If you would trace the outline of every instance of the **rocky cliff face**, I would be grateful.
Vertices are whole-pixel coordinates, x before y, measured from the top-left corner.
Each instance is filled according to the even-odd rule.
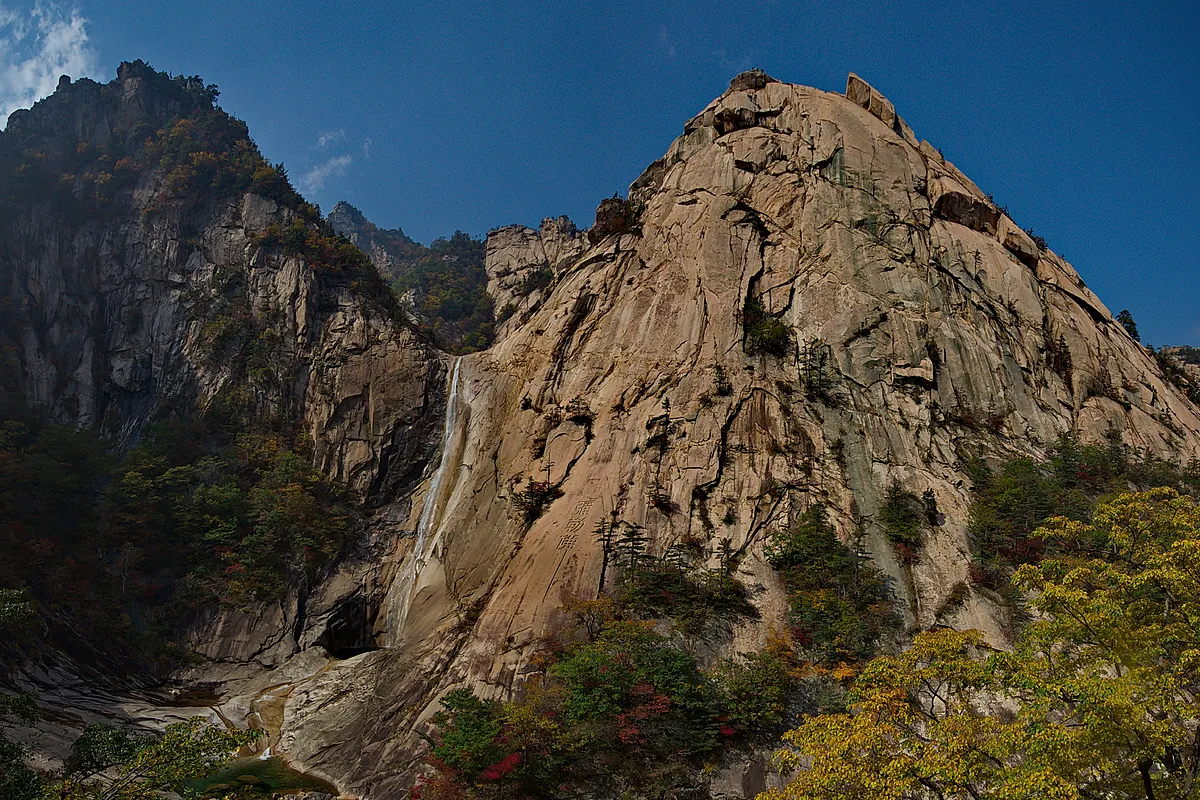
[[[181,162],[196,169],[253,151],[243,127],[214,108],[204,88],[160,74],[139,63],[123,64],[114,82],[64,81],[53,96],[12,116],[0,140],[3,214],[0,227],[0,389],[17,391],[36,409],[56,422],[100,429],[122,450],[134,446],[154,421],[196,415],[233,396],[246,414],[268,417],[308,438],[318,469],[369,504],[382,504],[411,491],[440,434],[446,370],[441,356],[399,318],[378,279],[317,263],[310,256],[267,241],[273,231],[318,229],[301,202],[285,202],[252,190],[208,188],[200,198],[177,196],[173,184],[195,174],[170,168]],[[214,612],[191,632],[194,647],[218,677],[257,675],[319,641],[332,651],[371,640],[354,622],[365,615],[362,580],[352,579],[336,574],[315,590],[296,586],[284,602]],[[144,693],[144,676],[98,675],[52,649],[17,679],[21,687],[38,690],[46,708],[59,708],[81,723],[105,716],[152,723],[184,712],[158,709],[169,697]],[[268,349],[254,370],[239,369],[226,343],[251,341]],[[215,152],[193,141],[193,129],[213,124],[234,132]],[[169,152],[179,141],[194,146],[197,156]],[[370,560],[373,540],[366,536],[356,558]],[[170,143],[159,149],[142,147],[146,139]],[[137,696],[118,696],[137,684]]]
[[[537,231],[520,225],[506,226],[488,234],[485,264],[488,280],[487,290],[493,301],[502,325],[497,332],[499,337],[516,328],[541,301],[560,270],[575,261],[586,247],[586,238],[567,217],[545,218]]]
[[[17,384],[30,402],[59,422],[99,427],[125,447],[135,443],[156,413],[205,407],[232,379],[228,366],[212,353],[213,323],[224,324],[233,300],[248,321],[268,321],[277,339],[273,356],[277,382],[255,387],[260,407],[301,417],[315,445],[319,465],[330,476],[365,494],[385,481],[397,453],[411,458],[418,447],[405,440],[422,438],[427,409],[426,379],[442,369],[430,349],[346,276],[317,270],[301,256],[261,245],[261,235],[271,226],[286,226],[297,220],[297,211],[255,193],[210,192],[199,205],[164,198],[169,177],[158,165],[148,164],[94,214],[85,204],[92,174],[62,175],[74,181],[67,197],[31,193],[2,220],[5,247],[0,252],[0,286],[6,311],[4,324]],[[12,116],[0,147],[7,162],[29,153],[132,152],[137,140],[197,111],[196,100],[180,94],[169,79],[139,63],[122,65],[117,80],[104,86],[88,80],[62,84],[54,96]],[[92,169],[114,168],[110,156]]]
[[[512,317],[491,350],[462,358],[452,372],[453,430],[402,528],[411,531],[382,566],[384,597],[374,626],[385,649],[341,662],[296,686],[284,707],[279,742],[300,761],[339,777],[344,788],[374,798],[399,792],[419,757],[401,733],[422,726],[443,690],[466,682],[484,695],[503,696],[522,681],[540,636],[554,626],[562,598],[598,592],[602,557],[589,532],[603,518],[644,524],[658,554],[674,543],[698,543],[713,561],[722,538],[743,555],[738,577],[752,588],[762,618],[739,625],[717,649],[753,650],[782,619],[787,599],[760,552],[765,535],[814,502],[826,503],[844,537],[860,536],[902,595],[910,625],[976,627],[1002,642],[1008,620],[1003,604],[970,581],[966,521],[970,486],[965,459],[1041,452],[1065,431],[1093,440],[1113,429],[1129,444],[1172,459],[1200,454],[1200,418],[1065,261],[1039,246],[933,147],[917,140],[881,94],[852,76],[846,96],[785,84],[751,72],[685,126],[685,132],[632,187],[628,204],[588,244],[554,226],[500,229],[489,237],[487,267],[497,305],[513,301],[508,277],[550,266],[549,282]],[[893,481],[918,495],[931,490],[947,520],[927,536],[915,564],[900,559],[877,522],[884,490]],[[551,481],[564,494],[527,527],[515,502],[532,479]],[[776,355],[755,351],[750,315],[775,317],[791,331],[790,344]]]
[[[644,525],[654,554],[687,542],[715,563],[722,538],[741,555],[738,575],[761,613],[712,643],[714,651],[755,650],[784,618],[787,598],[761,552],[765,536],[817,501],[825,504],[844,538],[861,536],[875,561],[893,578],[911,626],[974,627],[1003,642],[1008,613],[995,597],[971,582],[966,524],[970,484],[966,459],[1040,453],[1065,431],[1093,440],[1114,431],[1129,444],[1173,460],[1200,456],[1200,412],[1173,387],[1065,261],[1037,244],[931,145],[918,140],[882,94],[852,75],[845,95],[785,84],[756,72],[737,76],[730,89],[685,125],[684,132],[585,239],[563,221],[493,232],[486,247],[489,288],[497,307],[516,306],[490,349],[453,360],[445,370],[351,302],[320,323],[321,360],[313,356],[304,412],[326,471],[366,487],[381,483],[383,442],[410,454],[403,431],[427,419],[425,397],[444,396],[441,443],[414,493],[393,492],[374,516],[368,549],[312,595],[326,627],[289,630],[290,609],[264,610],[199,643],[213,661],[190,676],[219,681],[220,712],[233,721],[265,724],[275,747],[359,797],[398,797],[421,759],[420,731],[446,689],[466,683],[484,695],[505,696],[528,674],[541,636],[558,624],[562,598],[600,591],[601,553],[590,532],[601,519],[619,519]],[[946,519],[926,536],[916,561],[900,558],[878,523],[882,494],[893,481],[916,495],[931,491]],[[212,233],[219,243],[189,262],[161,251],[186,286],[215,253],[238,253],[238,231],[260,202],[248,197]],[[286,311],[304,303],[276,274],[303,268],[282,262],[263,273],[262,298]],[[518,510],[518,498],[535,478],[563,492],[531,525]],[[187,324],[165,327],[187,355]],[[356,631],[339,650],[329,631]],[[762,324],[788,337],[762,342]],[[191,366],[201,388],[208,373]]]

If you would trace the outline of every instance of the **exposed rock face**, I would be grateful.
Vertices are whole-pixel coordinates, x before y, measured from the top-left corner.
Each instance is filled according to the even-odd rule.
[[[353,289],[319,274],[300,257],[259,247],[258,238],[269,225],[289,223],[294,214],[271,199],[252,194],[213,196],[198,208],[180,209],[158,202],[165,176],[153,169],[142,176],[131,193],[112,200],[106,214],[72,220],[49,200],[20,207],[2,221],[5,246],[0,252],[0,294],[6,306],[5,329],[16,332],[19,383],[29,401],[59,422],[100,428],[126,446],[136,443],[148,419],[167,408],[200,409],[230,380],[227,368],[207,354],[204,326],[220,315],[224,299],[218,287],[232,275],[244,276],[245,303],[256,318],[273,320],[279,340],[276,362],[282,370],[280,384],[263,403],[280,409],[291,404],[307,424],[323,472],[364,494],[387,481],[395,455],[410,458],[425,445],[426,377],[441,370],[432,350]],[[14,113],[3,139],[4,151],[32,139],[48,151],[102,148],[112,139],[164,127],[181,113],[181,102],[166,102],[150,83],[162,77],[140,64],[123,64],[116,82],[104,86],[87,80],[66,86],[31,110]]]
[[[204,197],[198,205],[162,201],[166,176],[153,165],[103,205],[103,213],[73,214],[71,198],[29,195],[6,205],[0,233],[0,383],[12,382],[35,407],[57,422],[99,428],[125,449],[136,444],[151,420],[200,412],[233,383],[230,367],[212,352],[210,326],[228,313],[232,285],[246,324],[269,326],[275,338],[269,366],[274,380],[252,387],[256,408],[294,420],[313,443],[314,460],[321,471],[373,504],[399,499],[419,480],[442,417],[444,370],[441,356],[346,276],[325,273],[285,249],[261,246],[261,236],[270,226],[288,227],[297,213],[259,194],[235,192]],[[191,633],[194,648],[213,663],[199,672],[223,680],[251,678],[318,643],[332,650],[371,644],[364,588],[377,542],[369,538],[358,556],[316,590],[296,586],[285,603],[221,611]],[[140,63],[122,65],[117,81],[102,85],[89,80],[60,84],[58,92],[32,109],[15,113],[0,140],[0,157],[7,168],[28,146],[51,156],[128,145],[194,111],[175,82]],[[109,709],[110,717],[148,723],[180,717],[185,711],[146,712],[158,697],[112,700],[113,685],[131,687],[137,676],[108,675],[110,689],[93,688],[93,701],[75,709],[84,684],[95,676],[51,652],[20,678],[23,688],[38,690],[48,708],[60,707],[84,722]]]
[[[566,216],[545,218],[537,231],[521,225],[506,226],[488,234],[485,267],[488,278],[487,290],[502,322],[497,339],[517,325],[509,320],[526,317],[527,312],[538,304],[546,290],[562,268],[577,259],[586,246],[586,238]]]
[[[866,109],[912,145],[916,143],[916,137],[911,129],[896,112],[894,105],[881,94],[855,74],[850,72],[847,81],[847,85],[845,94],[848,99]],[[738,87],[731,85],[731,91],[735,91]]]
[[[744,554],[738,577],[753,589],[763,618],[739,626],[723,648],[752,650],[784,619],[786,597],[760,551],[765,535],[814,502],[826,503],[844,536],[861,535],[877,563],[894,578],[911,624],[978,627],[1000,642],[1008,625],[1003,605],[970,583],[966,519],[970,497],[963,457],[1039,453],[1065,431],[1093,440],[1113,428],[1130,444],[1165,457],[1186,459],[1200,453],[1200,417],[1060,257],[1038,248],[959,171],[909,131],[877,92],[850,82],[853,98],[753,77],[743,78],[687,125],[683,134],[632,188],[630,201],[641,206],[640,231],[610,236],[587,248],[575,238],[551,256],[544,229],[502,228],[488,239],[488,264],[498,298],[521,269],[552,267],[554,279],[538,302],[527,302],[491,350],[463,358],[459,368],[457,432],[447,437],[434,518],[414,569],[404,570],[412,539],[405,539],[383,571],[394,576],[387,592],[404,595],[402,625],[385,625],[393,648],[347,660],[296,688],[288,700],[280,741],[300,761],[341,777],[343,787],[374,798],[400,792],[419,756],[401,734],[429,717],[442,690],[466,682],[484,694],[503,696],[522,680],[540,636],[554,627],[563,596],[597,592],[602,559],[589,531],[609,516],[645,525],[657,554],[681,540],[699,540],[713,556],[722,537]],[[893,480],[917,494],[932,490],[947,521],[926,538],[917,564],[902,564],[876,521],[884,490]],[[749,295],[790,328],[794,340],[785,357],[747,356],[740,316]],[[513,501],[530,479],[547,477],[565,492],[532,527],[523,523]],[[806,399],[805,382],[821,352],[829,358],[824,398]],[[421,500],[414,499],[407,527],[415,527]],[[728,393],[718,389],[718,367],[729,380]]]
[[[787,611],[782,587],[761,553],[766,535],[820,501],[845,537],[860,535],[876,561],[894,579],[910,624],[982,628],[995,642],[1005,638],[1005,608],[970,582],[966,521],[970,487],[963,458],[1042,453],[1064,431],[1092,440],[1113,429],[1130,444],[1171,459],[1200,456],[1200,412],[1171,385],[1066,262],[1038,246],[930,145],[918,141],[882,95],[853,75],[845,96],[779,82],[750,72],[687,124],[682,134],[630,189],[638,224],[590,244],[563,219],[496,230],[486,244],[489,290],[498,308],[516,307],[491,350],[463,357],[443,372],[376,328],[350,304],[320,326],[336,369],[313,369],[307,396],[340,398],[305,405],[326,471],[364,485],[388,480],[379,441],[411,453],[404,426],[423,396],[445,398],[442,442],[417,491],[378,510],[366,551],[314,594],[308,610],[326,622],[282,635],[295,612],[270,610],[197,643],[217,663],[199,671],[223,679],[221,712],[234,722],[263,721],[275,747],[357,797],[400,797],[422,757],[417,737],[445,689],[467,683],[484,695],[505,696],[528,674],[540,638],[558,624],[562,598],[598,592],[602,557],[590,533],[600,519],[617,518],[644,525],[656,554],[681,541],[699,542],[714,563],[721,538],[743,554],[738,573],[762,615],[739,625],[716,649],[755,650]],[[882,495],[892,481],[917,494],[931,490],[947,520],[927,535],[917,563],[903,564],[877,524]],[[748,297],[789,327],[792,341],[783,356],[755,354],[742,325]],[[517,510],[516,498],[533,478],[554,482],[564,493],[530,526]],[[748,764],[718,780],[715,790],[730,797],[762,787],[761,771]],[[380,649],[335,659],[337,632],[362,629]],[[520,296],[528,274],[550,273],[536,293]]]

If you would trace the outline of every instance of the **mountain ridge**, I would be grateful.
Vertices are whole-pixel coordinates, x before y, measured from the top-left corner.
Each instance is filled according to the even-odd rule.
[[[738,579],[750,586],[761,619],[741,621],[710,645],[721,652],[761,650],[772,624],[787,624],[785,591],[760,550],[766,534],[821,502],[843,541],[859,541],[895,585],[909,626],[975,627],[1000,643],[1012,621],[1003,600],[973,578],[966,524],[971,496],[968,460],[1041,453],[1064,433],[1095,441],[1114,429],[1130,446],[1184,461],[1198,451],[1200,417],[1067,265],[1002,214],[970,180],[899,123],[878,91],[850,88],[859,101],[750,74],[736,80],[632,186],[628,200],[606,201],[588,244],[553,267],[537,296],[509,320],[490,349],[461,359],[462,438],[446,468],[457,476],[416,569],[388,591],[404,595],[403,659],[378,656],[307,684],[308,697],[283,735],[301,758],[346,758],[364,778],[351,785],[383,795],[408,780],[399,763],[420,760],[390,738],[380,754],[343,749],[346,740],[385,741],[384,728],[334,697],[337,685],[366,693],[388,685],[394,702],[412,709],[402,726],[425,732],[437,703],[412,703],[422,693],[466,684],[483,697],[505,697],[520,684],[544,634],[562,623],[561,597],[596,595],[605,559],[586,533],[606,518],[641,527],[655,555],[697,542],[693,567],[712,566],[724,537],[739,556]],[[918,496],[928,492],[946,521],[924,532],[913,554],[889,539],[880,521],[889,485]],[[504,262],[541,264],[541,233],[517,227],[489,237],[489,273],[500,274]],[[531,523],[515,511],[531,497],[547,498]],[[440,676],[434,690],[401,679],[409,672]]]
[[[935,148],[917,138],[882,94],[852,74],[844,95],[779,82],[754,70],[738,76],[631,186],[628,197],[605,199],[587,233],[562,218],[490,232],[475,281],[502,315],[486,349],[453,357],[428,346],[378,293],[380,265],[395,255],[369,241],[379,231],[340,206],[343,225],[375,264],[349,252],[285,188],[278,170],[234,177],[196,204],[169,194],[170,174],[210,163],[203,146],[145,161],[134,184],[109,200],[114,220],[74,222],[39,199],[6,224],[32,258],[0,259],[4,299],[23,311],[8,339],[20,373],[13,389],[57,419],[136,439],[154,413],[171,402],[202,409],[225,389],[242,387],[251,406],[293,421],[312,443],[312,467],[366,500],[354,550],[284,597],[213,610],[188,634],[199,659],[175,679],[213,687],[212,713],[237,724],[264,723],[271,748],[361,798],[393,797],[408,788],[425,755],[421,740],[446,689],[467,685],[485,697],[505,698],[538,672],[539,647],[567,619],[561,603],[612,588],[613,571],[591,531],[607,520],[639,527],[653,556],[683,552],[689,569],[730,568],[756,610],[691,644],[703,658],[764,648],[773,627],[789,628],[787,590],[764,551],[764,541],[820,504],[841,541],[859,544],[891,580],[908,628],[972,627],[1003,643],[1013,611],[973,574],[967,524],[974,461],[1045,454],[1059,436],[1117,440],[1159,458],[1185,461],[1200,454],[1200,415],[1066,262],[1029,236]],[[909,544],[890,539],[882,521],[890,487],[933,499],[940,517]],[[88,141],[138,113],[140,81],[162,82],[125,66],[108,91],[119,102],[88,129]],[[760,765],[730,764],[709,782],[714,792],[741,797],[762,779]],[[100,285],[114,310],[82,308],[78,331],[53,322],[85,290]],[[238,368],[259,341],[288,369],[279,380]],[[17,133],[73,95],[107,91],[87,85],[18,120]],[[117,318],[137,308],[155,333]],[[257,185],[289,199],[292,207],[252,190]],[[151,721],[165,713],[149,704],[140,712]],[[72,197],[88,183],[73,172]]]
[[[454,353],[464,353],[486,348],[492,342],[494,323],[492,301],[487,291],[483,243],[458,230],[450,239],[439,238],[426,247],[408,238],[401,229],[387,230],[378,228],[357,209],[341,200],[328,215],[327,221],[337,233],[346,237],[364,251],[398,297],[410,319],[442,349]]]

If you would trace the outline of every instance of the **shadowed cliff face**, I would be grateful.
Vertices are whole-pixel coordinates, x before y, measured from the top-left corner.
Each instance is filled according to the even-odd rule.
[[[117,81],[63,83],[52,97],[12,116],[0,144],[0,392],[16,393],[49,420],[99,429],[122,451],[135,447],[154,423],[194,418],[220,406],[234,431],[256,424],[310,444],[315,467],[372,507],[404,496],[418,480],[440,437],[445,369],[441,356],[399,319],[394,301],[368,262],[343,259],[315,212],[257,152],[243,124],[213,106],[215,91],[196,80],[173,79],[138,62],[121,66]],[[334,651],[371,644],[361,578],[335,573],[317,587],[294,585],[283,602],[209,611],[190,634],[194,651],[210,659],[216,676],[258,674],[319,641]],[[149,724],[179,716],[179,711],[155,711],[153,697],[120,698],[121,687],[145,682],[145,675],[91,673],[53,648],[71,643],[49,640],[38,664],[15,679],[76,720],[132,719]],[[374,561],[372,534],[362,530],[349,562]]]
[[[1005,607],[969,577],[967,459],[1043,453],[1065,431],[1093,441],[1114,431],[1132,446],[1182,461],[1200,454],[1200,417],[1062,259],[1039,246],[927,142],[919,142],[883,95],[852,75],[845,97],[748,73],[686,125],[683,133],[633,186],[627,201],[609,201],[586,238],[564,220],[550,220],[538,231],[510,226],[489,236],[486,267],[496,307],[513,307],[492,348],[444,364],[347,295],[325,316],[309,310],[312,276],[298,260],[249,255],[251,234],[279,211],[250,195],[208,217],[196,255],[172,255],[170,234],[143,220],[124,227],[161,244],[144,269],[162,271],[154,311],[168,355],[147,357],[169,375],[154,388],[191,382],[199,399],[214,391],[220,376],[194,355],[197,319],[183,298],[220,264],[248,258],[254,302],[283,313],[305,369],[303,419],[325,472],[363,488],[385,485],[363,552],[313,591],[304,611],[292,606],[227,615],[195,640],[211,662],[190,674],[220,683],[220,712],[235,722],[263,721],[274,747],[360,797],[393,798],[407,787],[423,753],[417,737],[446,689],[467,683],[483,696],[506,696],[528,672],[540,638],[558,624],[563,597],[598,593],[603,559],[590,531],[603,519],[644,525],[654,554],[688,541],[715,566],[723,538],[740,556],[738,575],[761,613],[710,644],[716,653],[758,649],[771,628],[786,625],[787,598],[761,551],[767,534],[821,501],[844,538],[860,535],[875,561],[892,577],[910,625],[976,627],[999,643],[1009,623]],[[878,523],[884,492],[894,482],[917,495],[931,491],[946,521],[928,531],[915,561],[898,555]],[[563,492],[529,525],[517,501],[533,480],[550,482]],[[114,346],[105,344],[93,359],[115,376]],[[403,463],[420,482],[410,495],[395,476]],[[415,441],[432,442],[442,434],[437,456],[421,459]],[[40,384],[50,406],[63,394],[49,377]]]
[[[30,110],[15,112],[0,139],[5,209],[0,267],[6,377],[34,406],[59,422],[100,428],[125,448],[138,442],[148,421],[204,409],[220,392],[240,388],[252,393],[251,412],[304,422],[323,472],[361,492],[377,491],[408,467],[390,462],[423,456],[425,430],[410,443],[406,434],[425,418],[426,375],[440,368],[431,351],[387,311],[388,293],[374,273],[331,269],[285,247],[263,245],[267,229],[309,225],[316,215],[259,157],[243,125],[212,106],[214,92],[197,81],[174,80],[139,63],[123,64],[115,82],[103,85],[88,80],[60,85],[59,91]],[[226,342],[244,329],[249,335],[269,332],[270,362],[239,388]]]

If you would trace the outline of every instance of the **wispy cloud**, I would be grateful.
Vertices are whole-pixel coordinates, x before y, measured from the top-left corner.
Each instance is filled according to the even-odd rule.
[[[346,136],[344,129],[328,132],[322,132],[318,135],[317,144],[317,148],[321,150],[327,149],[332,144],[337,143],[345,140]]]
[[[348,169],[354,162],[354,156],[346,152],[353,147],[348,145],[349,141],[345,129],[338,129],[329,131],[322,131],[317,134],[313,149],[324,153],[323,160],[306,169],[300,176],[299,187],[302,192],[310,193],[322,191],[331,179],[343,177]],[[363,145],[363,157],[369,157],[369,138]]]
[[[366,137],[362,144],[362,149],[363,155],[365,159],[370,159],[370,153],[373,142],[370,137]]]
[[[717,61],[725,71],[729,72],[731,77],[735,74],[743,72],[752,68],[755,55],[754,51],[738,54],[729,54],[726,49],[722,48],[717,54]]]
[[[301,189],[306,192],[321,191],[330,177],[339,177],[344,176],[346,170],[353,162],[353,158],[348,155],[341,155],[329,159],[313,167],[303,174],[301,178]]]
[[[30,107],[34,102],[54,92],[60,75],[66,74],[75,78],[94,75],[99,67],[96,51],[90,46],[86,30],[88,22],[77,9],[66,12],[58,4],[44,0],[38,0],[29,14],[22,14],[0,4],[0,113],[4,122],[14,110]]]
[[[659,35],[658,39],[661,50],[666,54],[668,58],[674,60],[677,55],[677,47],[666,25],[662,25],[659,29]]]

